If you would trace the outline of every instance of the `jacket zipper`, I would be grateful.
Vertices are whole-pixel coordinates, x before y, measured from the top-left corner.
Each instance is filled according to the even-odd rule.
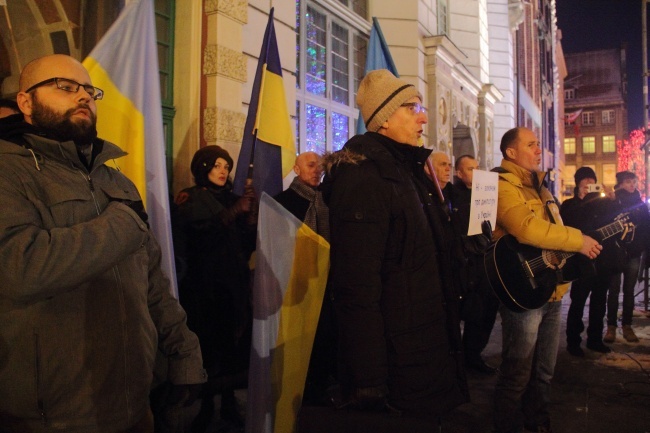
[[[40,351],[38,339],[38,334],[34,333],[35,366],[37,404],[39,414],[42,422],[44,426],[47,426],[47,416],[44,407],[44,402],[41,393],[41,374],[40,355]]]

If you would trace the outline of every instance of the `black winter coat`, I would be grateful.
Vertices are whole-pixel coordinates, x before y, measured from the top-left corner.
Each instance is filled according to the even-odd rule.
[[[247,224],[246,217],[240,217],[228,225],[224,225],[220,216],[222,211],[232,206],[239,197],[231,192],[231,186],[229,182],[225,187],[202,187],[196,186],[183,190],[176,199],[178,206],[173,223],[175,250],[178,259],[183,263],[186,270],[179,282],[179,298],[188,315],[188,327],[198,335],[202,350],[204,366],[212,376],[232,375],[247,368],[250,344],[250,332],[252,320],[250,300],[250,275],[248,260],[255,247],[256,225]]]
[[[389,403],[396,408],[416,414],[437,417],[468,400],[467,386],[462,365],[459,360],[459,328],[457,304],[450,285],[443,286],[440,266],[443,256],[439,217],[434,203],[425,186],[423,165],[431,150],[398,143],[380,134],[369,132],[364,135],[353,137],[342,150],[326,158],[327,173],[322,186],[323,196],[329,207],[331,232],[331,266],[329,278],[339,325],[339,377],[344,393],[367,387],[387,387]]]

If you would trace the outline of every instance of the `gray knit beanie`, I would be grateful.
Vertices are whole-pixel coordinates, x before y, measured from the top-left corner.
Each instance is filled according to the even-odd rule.
[[[414,97],[419,97],[422,102],[422,96],[414,86],[396,77],[388,69],[382,69],[369,72],[363,79],[359,85],[356,100],[357,104],[360,108],[361,114],[368,131],[377,132],[388,118],[405,102]]]

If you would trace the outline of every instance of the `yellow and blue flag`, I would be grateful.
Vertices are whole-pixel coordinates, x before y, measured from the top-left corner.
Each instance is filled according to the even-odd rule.
[[[301,404],[311,351],[323,300],[329,267],[329,243],[264,192],[260,201],[253,297],[253,329],[247,399],[246,433],[293,433],[296,428],[296,418]]]
[[[282,71],[274,26],[274,8],[271,9],[264,37],[252,90],[250,103],[234,180],[234,192],[241,195],[247,178],[252,174],[253,185],[258,195],[265,192],[273,197],[283,190],[283,180],[291,171],[295,161],[296,152],[294,138],[283,85]]]
[[[172,239],[171,235],[169,195],[165,158],[165,141],[163,132],[158,60],[153,0],[134,0],[127,4],[111,27],[83,62],[90,75],[93,84],[105,91],[104,98],[98,102],[98,136],[119,146],[129,154],[119,161],[121,171],[134,182],[144,200],[152,230],[162,249],[162,268],[170,279],[174,293],[177,293]]]
[[[399,76],[387,43],[384,37],[377,18],[373,16],[373,24],[371,30],[367,53],[364,75],[374,70],[383,69],[388,69],[395,77]],[[356,134],[364,134],[367,130],[361,116],[359,116],[357,123]]]

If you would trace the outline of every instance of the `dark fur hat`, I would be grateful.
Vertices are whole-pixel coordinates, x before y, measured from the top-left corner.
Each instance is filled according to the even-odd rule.
[[[208,179],[208,175],[214,166],[216,160],[219,158],[226,160],[230,167],[229,172],[232,171],[233,165],[233,160],[225,149],[216,145],[209,145],[198,150],[193,157],[190,168],[196,184],[199,186],[209,186],[210,182]]]

